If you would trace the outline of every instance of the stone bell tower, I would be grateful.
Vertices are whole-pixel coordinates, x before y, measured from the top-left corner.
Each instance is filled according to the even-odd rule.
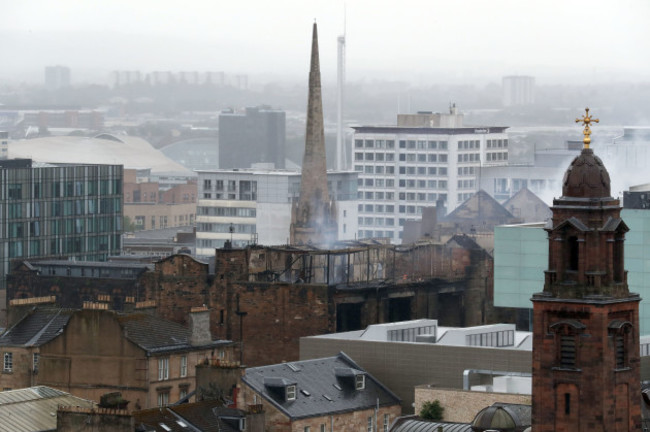
[[[547,227],[549,246],[549,262],[543,291],[533,295],[533,428],[534,432],[641,431],[641,411],[638,294],[630,293],[627,284],[627,273],[624,269],[624,243],[627,227],[620,217],[620,200],[611,197],[609,173],[590,147],[590,124],[599,121],[590,117],[588,108],[584,117],[575,121],[584,124],[584,148],[567,169],[563,182],[562,197],[553,200],[551,225]]]
[[[290,233],[290,243],[294,245],[307,244],[313,244],[328,245],[337,240],[338,231],[336,206],[330,199],[328,189],[321,89],[317,29],[316,22],[313,26],[311,61],[309,79],[309,88],[305,145],[302,169],[300,197],[292,203],[292,215]]]

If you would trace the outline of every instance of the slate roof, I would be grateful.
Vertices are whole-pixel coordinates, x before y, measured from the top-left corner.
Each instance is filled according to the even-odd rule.
[[[238,423],[238,418],[245,418],[245,413],[240,410],[222,407],[219,400],[206,400],[198,402],[138,411],[133,413],[137,431],[166,432],[186,432],[192,430],[199,430],[203,432],[239,432]]]
[[[11,346],[18,347],[22,347],[39,346],[50,341],[63,331],[69,320],[73,312],[72,310],[53,308],[34,308],[31,312],[0,336],[0,346],[7,347]]]
[[[499,221],[515,219],[514,216],[485,191],[481,189],[456,208],[456,209],[442,219],[446,222],[455,222],[480,220]]]
[[[389,406],[399,404],[401,400],[382,384],[364,370],[345,354],[341,352],[338,356],[251,368],[246,369],[242,381],[271,403],[280,411],[292,420],[362,410],[382,406]],[[265,384],[265,378],[284,379],[288,382],[296,382],[296,400],[287,401]],[[346,383],[345,379],[337,378],[337,368],[351,368],[365,373],[365,388],[361,390],[355,390],[353,384]]]
[[[203,432],[239,432],[238,419],[247,417],[243,411],[219,406],[220,402],[212,400],[188,404],[184,404],[170,407],[175,413],[183,418]]]
[[[76,397],[64,392],[44,386],[37,386],[28,388],[0,392],[0,432],[21,432],[52,431],[56,430],[57,417],[51,413],[56,413],[58,406],[79,406],[89,408],[96,406],[94,402]]]
[[[113,313],[125,333],[125,337],[149,353],[164,352],[201,348],[191,344],[191,330],[186,328],[179,324],[144,313],[118,314],[112,311],[105,311],[105,313]],[[33,346],[39,346],[50,341],[63,332],[75,310],[52,308],[34,308],[29,314],[0,336],[0,346],[28,347]],[[202,346],[207,347],[217,346],[231,343],[230,341],[216,340]]]
[[[117,318],[120,325],[124,330],[126,338],[145,350],[150,353],[171,351],[200,348],[191,344],[191,331],[179,324],[159,318],[153,316],[146,313],[131,313],[133,314],[118,315]],[[205,345],[205,347],[215,346],[232,343],[229,341],[221,340],[217,340]]]
[[[527,188],[524,187],[506,201],[503,205],[504,208],[525,223],[539,222],[547,220],[552,216],[552,212],[549,206],[536,195]]]
[[[464,249],[471,250],[478,250],[483,249],[475,240],[468,236],[464,234],[456,234],[449,239],[446,244],[451,247],[455,245]]]

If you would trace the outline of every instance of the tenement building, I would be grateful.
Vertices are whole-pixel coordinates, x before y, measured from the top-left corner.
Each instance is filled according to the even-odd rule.
[[[397,126],[355,126],[353,156],[354,170],[359,173],[358,187],[359,207],[359,238],[386,237],[397,243],[401,243],[404,221],[420,219],[423,208],[433,206],[440,200],[450,212],[479,190],[480,170],[483,166],[508,164],[508,142],[507,127],[472,127],[463,125],[463,115],[458,113],[456,107],[452,106],[448,114],[419,113],[398,115]]]
[[[536,432],[629,431],[641,431],[639,332],[639,295],[629,292],[623,257],[625,233],[629,230],[621,218],[619,200],[611,197],[609,175],[601,160],[590,149],[590,123],[599,121],[590,117],[588,108],[584,117],[578,120],[584,123],[584,148],[567,169],[563,182],[562,196],[553,202],[551,225],[546,228],[548,235],[549,258],[543,291],[533,295],[533,428]]]

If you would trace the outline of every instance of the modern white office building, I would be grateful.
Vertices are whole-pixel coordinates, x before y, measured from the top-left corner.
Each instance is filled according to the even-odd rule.
[[[249,244],[280,245],[289,243],[292,200],[298,197],[300,192],[301,173],[297,171],[252,168],[227,170],[198,171],[198,192],[196,250],[197,256],[213,256],[215,248],[223,248],[226,241],[232,241],[233,246],[244,246]],[[337,172],[331,171],[327,173],[329,194],[336,203],[338,215],[338,240],[354,240],[357,233],[357,172]]]
[[[420,219],[423,207],[435,206],[439,199],[450,212],[480,189],[480,166],[507,165],[508,157],[508,142],[507,127],[480,127],[463,125],[463,117],[453,106],[448,114],[425,113],[398,115],[397,126],[361,126],[355,127],[352,161],[355,170],[359,173],[358,186],[359,238],[386,237],[395,243],[400,243],[404,221]]]

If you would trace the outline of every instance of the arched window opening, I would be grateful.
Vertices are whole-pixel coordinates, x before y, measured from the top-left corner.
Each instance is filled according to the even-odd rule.
[[[565,320],[555,323],[550,326],[550,331],[555,333],[556,347],[556,367],[563,369],[579,369],[578,358],[578,337],[585,330],[585,325],[575,320]]]
[[[630,339],[633,333],[633,327],[630,321],[613,320],[609,325],[608,328],[612,344],[614,359],[614,366],[616,370],[629,368],[629,361]]]

